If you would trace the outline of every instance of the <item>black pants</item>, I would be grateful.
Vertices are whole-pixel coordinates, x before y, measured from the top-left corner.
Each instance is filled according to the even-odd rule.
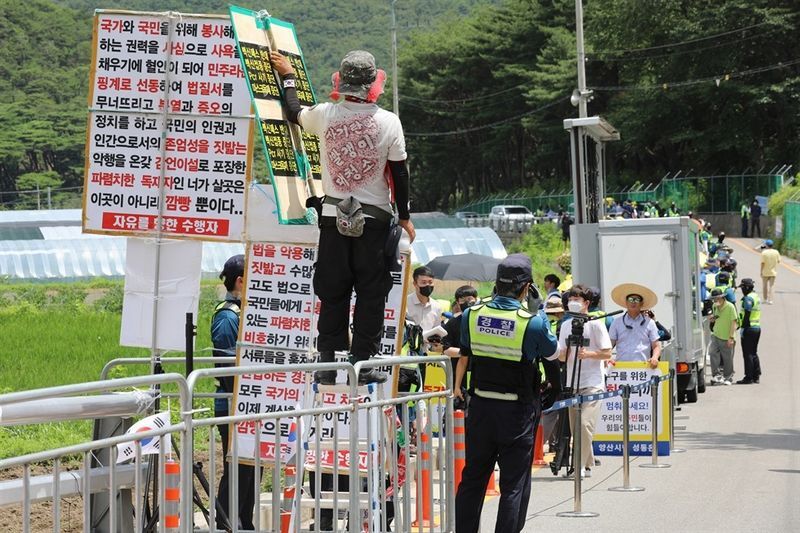
[[[753,217],[751,223],[751,231],[750,236],[755,238],[756,234],[756,230],[758,233],[758,237],[761,238],[760,217]]]
[[[741,236],[745,238],[749,237],[748,236],[748,219],[744,218],[741,218]]]
[[[744,361],[744,379],[755,380],[760,379],[761,371],[760,362],[757,351],[761,331],[760,328],[753,328],[749,327],[742,330],[742,349]]]
[[[527,403],[487,399],[472,395],[466,423],[466,463],[456,498],[456,532],[461,533],[478,533],[487,484],[497,462],[500,468],[499,488],[501,495],[497,512],[496,533],[518,533],[523,529],[530,497],[534,438],[540,414],[539,400]]]
[[[238,503],[238,515],[241,529],[254,530],[253,518],[255,498],[255,467],[250,465],[238,464],[238,502],[234,497],[234,504]],[[231,516],[229,508],[229,489],[230,463],[224,459],[223,468],[223,473],[218,490],[217,499],[230,522]],[[223,458],[227,458],[229,425],[219,425],[218,427],[222,440]],[[216,527],[223,528],[222,523],[218,518]],[[228,416],[227,411],[220,413],[215,416]]]
[[[388,268],[384,250],[389,230],[388,225],[373,219],[366,220],[363,235],[357,238],[345,237],[338,232],[333,217],[322,217],[318,254],[313,282],[315,292],[321,303],[318,325],[317,349],[321,352],[349,349],[356,360],[365,360],[378,353],[383,330],[385,300],[392,286],[392,278]],[[356,301],[353,315],[352,346],[348,342],[348,330],[351,295],[354,289],[356,293]]]

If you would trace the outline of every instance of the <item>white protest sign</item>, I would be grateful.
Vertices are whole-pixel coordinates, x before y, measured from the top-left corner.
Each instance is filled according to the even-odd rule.
[[[602,402],[593,439],[593,450],[596,455],[622,455],[622,434],[623,430],[622,397],[613,397]],[[629,404],[629,428],[630,432],[629,453],[633,455],[652,455],[652,400],[651,391],[647,388],[632,392]],[[669,363],[662,361],[657,369],[651,369],[646,362],[620,362],[607,370],[607,389],[611,391],[619,389],[623,385],[639,385],[648,381],[654,376],[661,376],[669,373]],[[670,402],[668,381],[663,381],[659,384],[658,429],[658,455],[669,455]]]
[[[90,80],[90,113],[87,134],[83,232],[132,235],[153,234],[157,230],[161,185],[165,189],[161,230],[171,236],[207,240],[240,241],[244,231],[245,196],[250,175],[249,163],[252,155],[252,124],[247,86],[241,69],[229,21],[226,17],[186,16],[170,18],[167,14],[141,14],[101,11],[95,16],[94,37],[95,48]]]
[[[120,341],[121,346],[151,348],[153,341],[153,314],[157,248],[161,248],[159,266],[159,292],[158,296],[156,349],[185,351],[186,347],[185,327],[187,312],[197,317],[199,300],[202,254],[202,242],[163,240],[159,243],[149,239],[127,238],[125,281]]]
[[[304,372],[273,372],[269,373],[247,374],[240,376],[237,383],[235,399],[235,414],[274,413],[299,409],[303,404],[306,385]],[[239,453],[241,457],[256,458],[256,427],[260,430],[259,443],[260,456],[263,461],[273,462],[276,457],[276,437],[279,441],[281,462],[286,463],[296,453],[299,431],[296,418],[283,418],[279,420],[270,420],[242,422],[236,425],[236,434],[239,440]]]

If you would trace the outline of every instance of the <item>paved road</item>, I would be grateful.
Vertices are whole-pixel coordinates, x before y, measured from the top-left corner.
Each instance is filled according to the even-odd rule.
[[[676,416],[676,445],[688,451],[665,459],[672,467],[658,470],[637,467],[650,458],[634,458],[631,469],[631,483],[645,487],[644,493],[609,493],[608,488],[622,484],[621,458],[603,457],[603,465],[594,469],[594,477],[584,483],[583,509],[600,513],[598,518],[560,518],[555,513],[572,509],[573,482],[555,478],[545,469],[535,471],[528,520],[524,531],[668,531],[781,532],[800,531],[800,366],[800,265],[792,260],[780,268],[775,291],[775,305],[763,307],[762,320],[763,331],[759,351],[763,373],[760,385],[709,387],[696,404],[684,404]],[[739,278],[752,277],[760,291],[759,256],[752,248],[759,243],[751,239],[731,239],[739,266]],[[484,507],[482,533],[493,531],[498,499],[490,499]],[[743,363],[740,348],[737,344],[735,359],[736,379],[742,378]]]

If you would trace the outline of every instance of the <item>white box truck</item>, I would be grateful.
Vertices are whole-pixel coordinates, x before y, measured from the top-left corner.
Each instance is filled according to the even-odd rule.
[[[620,283],[637,283],[648,287],[656,293],[659,301],[653,310],[657,319],[672,335],[672,340],[665,348],[662,360],[670,360],[670,365],[676,372],[676,392],[678,401],[697,402],[698,392],[704,392],[705,338],[698,287],[699,265],[698,236],[699,226],[687,217],[668,218],[603,220],[596,224],[573,225],[571,243],[573,278],[576,282],[601,288],[603,311],[612,312],[620,308],[611,300],[611,290]]]

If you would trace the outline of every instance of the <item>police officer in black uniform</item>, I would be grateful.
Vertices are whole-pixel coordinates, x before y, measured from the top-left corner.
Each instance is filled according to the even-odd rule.
[[[548,320],[542,311],[534,315],[523,308],[533,278],[530,258],[523,254],[511,254],[498,266],[494,297],[489,303],[471,306],[462,317],[461,351],[454,390],[460,396],[460,386],[468,365],[472,367],[471,398],[466,424],[466,462],[456,499],[456,532],[461,533],[477,533],[489,476],[493,475],[496,462],[500,468],[500,497],[495,532],[518,533],[524,526],[530,495],[534,437],[541,412],[540,399],[540,380],[537,358],[556,359],[557,341],[550,331]],[[560,387],[557,370],[552,387]]]

